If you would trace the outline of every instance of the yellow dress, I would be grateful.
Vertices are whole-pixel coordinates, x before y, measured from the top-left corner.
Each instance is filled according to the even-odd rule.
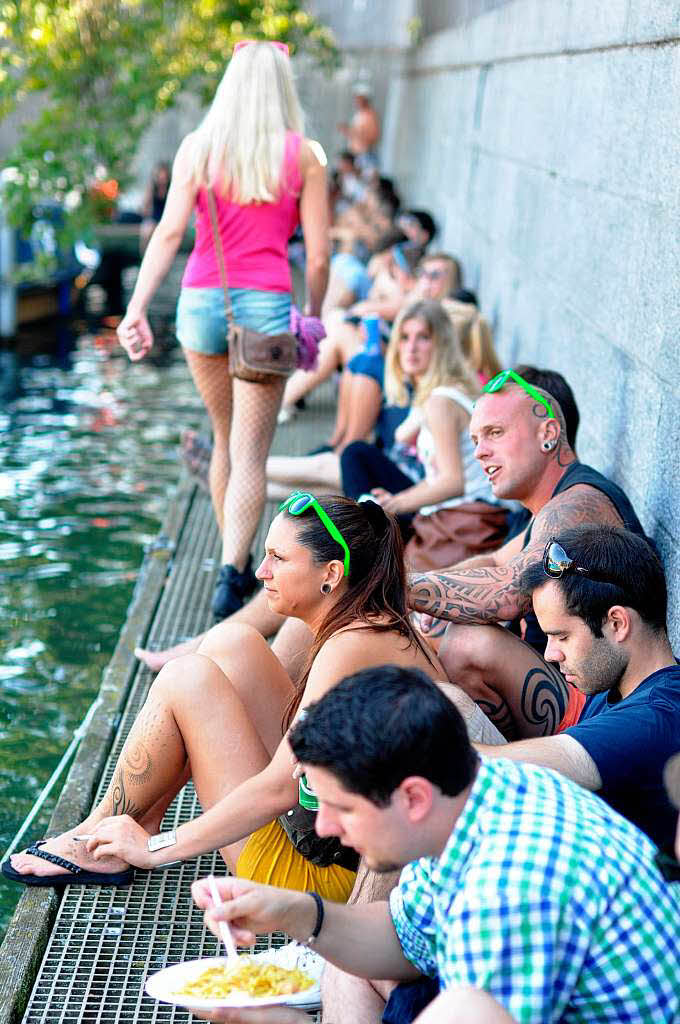
[[[307,860],[295,848],[277,819],[256,831],[249,838],[237,861],[237,876],[270,885],[300,891],[316,891],[322,898],[337,902],[346,902],[354,885],[356,873],[338,865],[323,867],[314,864]]]

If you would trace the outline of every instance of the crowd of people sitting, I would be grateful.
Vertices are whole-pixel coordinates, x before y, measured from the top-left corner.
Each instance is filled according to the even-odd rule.
[[[164,651],[137,651],[158,676],[122,750],[107,793],[83,823],[10,858],[2,872],[25,885],[129,884],[135,867],[151,870],[219,848],[232,875],[219,881],[221,907],[202,881],[193,894],[215,934],[226,919],[244,945],[258,932],[281,929],[324,955],[323,1019],[331,1024],[544,1021],[669,1023],[680,1019],[680,832],[674,849],[680,782],[680,672],[666,631],[667,591],[663,565],[623,490],[575,454],[579,412],[571,387],[557,371],[524,365],[503,369],[489,327],[455,255],[435,249],[435,220],[426,210],[402,209],[394,184],[350,149],[341,153],[330,183],[335,251],[322,312],[326,332],[315,371],[298,370],[287,380],[279,419],[304,416],[304,399],[325,379],[337,375],[337,416],[328,443],[305,456],[270,456],[266,463],[267,497],[280,502],[256,574],[260,590],[207,632]],[[160,831],[164,810],[191,776],[204,813],[167,834]],[[205,481],[211,444],[192,433],[184,437],[185,460],[198,479]],[[231,1010],[210,1019],[295,1022],[307,1017],[279,1007],[258,1018]],[[300,773],[319,801],[316,812],[297,802]]]

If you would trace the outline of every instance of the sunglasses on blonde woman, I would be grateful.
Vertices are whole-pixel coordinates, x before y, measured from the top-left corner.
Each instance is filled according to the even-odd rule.
[[[350,558],[350,553],[347,543],[340,532],[314,496],[309,492],[295,491],[280,505],[279,511],[288,511],[291,516],[300,516],[310,508],[314,510],[329,534],[343,550],[344,554],[343,564],[345,577],[349,576]]]
[[[278,49],[283,52],[285,56],[289,56],[289,50],[288,45],[280,41],[268,40],[241,40],[234,45],[232,55],[236,54],[240,50],[255,42],[269,42]]]

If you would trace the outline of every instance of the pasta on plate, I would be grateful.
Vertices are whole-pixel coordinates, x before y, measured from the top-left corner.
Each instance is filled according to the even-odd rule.
[[[186,981],[176,994],[183,996],[193,996],[202,1000],[211,999],[220,999],[235,993],[243,993],[255,998],[290,995],[309,989],[316,984],[315,980],[298,968],[287,969],[273,964],[258,964],[248,957],[241,957],[242,964],[235,968],[220,966],[209,967],[196,978]]]

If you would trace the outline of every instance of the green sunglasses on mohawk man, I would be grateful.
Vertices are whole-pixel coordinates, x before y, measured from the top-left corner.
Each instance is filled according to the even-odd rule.
[[[484,393],[494,393],[499,391],[507,384],[509,380],[517,384],[531,397],[545,408],[549,417],[554,418],[554,414],[551,404],[528,382],[513,370],[509,369],[498,374],[488,381],[481,391]]]

